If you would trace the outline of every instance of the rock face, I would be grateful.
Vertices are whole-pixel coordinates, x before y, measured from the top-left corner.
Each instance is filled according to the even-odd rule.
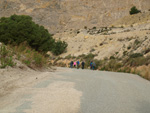
[[[115,27],[103,27],[97,28],[99,27],[94,27],[90,29],[89,28],[77,30],[68,30],[64,32],[60,33],[56,33],[53,38],[60,39],[67,42],[68,44],[67,52],[60,56],[65,57],[69,55],[78,57],[79,55],[92,53],[98,55],[94,58],[102,60],[102,59],[109,58],[112,56],[117,58],[121,58],[127,56],[129,56],[134,53],[141,53],[145,55],[146,56],[150,55],[150,44],[149,46],[150,40],[150,10],[149,12],[132,15],[127,16],[120,19],[115,23],[114,22]],[[117,25],[123,27],[116,27]]]
[[[39,24],[44,25],[51,33],[55,33],[59,31],[63,31],[67,29],[77,29],[84,28],[84,26],[91,27],[98,27],[107,26],[111,24],[116,20],[129,14],[129,11],[132,6],[136,6],[139,9],[143,11],[148,10],[150,9],[150,0],[0,0],[0,17],[7,16],[9,16],[13,14],[21,14],[28,15],[32,16],[34,21]]]

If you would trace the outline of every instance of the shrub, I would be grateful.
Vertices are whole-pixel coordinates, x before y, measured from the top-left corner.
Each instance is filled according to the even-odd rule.
[[[119,52],[115,52],[116,56]]]
[[[127,55],[127,51],[124,51],[123,54],[123,56]]]
[[[84,29],[87,29],[87,26],[84,26]]]
[[[43,56],[40,54],[37,53],[39,52],[35,52],[33,56],[33,60],[34,62],[33,63],[38,67],[42,67],[42,64],[45,63],[46,63],[43,59],[42,61],[43,57],[42,59]]]
[[[122,64],[120,63],[117,62],[119,61],[112,59],[105,65],[105,68],[109,71],[118,71],[122,66]]]
[[[131,46],[128,46],[127,48],[128,50],[131,49]]]
[[[24,62],[29,68],[31,64],[31,61],[29,60],[23,60],[23,64]]]
[[[130,58],[134,58],[141,57],[144,55],[140,53],[133,53],[135,54],[131,54],[130,57]]]
[[[110,56],[110,59],[115,59],[115,57],[114,56]]]
[[[77,31],[77,34],[81,33],[79,32],[81,31]]]
[[[34,22],[33,22],[31,17],[30,16],[20,15],[13,15],[9,17],[2,17],[0,20],[0,42],[3,42],[5,44],[13,44],[18,45],[24,42],[27,42],[28,45],[34,49],[41,52],[41,51],[46,53],[47,51],[51,51],[61,43],[61,46],[58,47],[61,47],[56,49],[60,52],[56,53],[56,51],[53,51],[55,54],[62,53],[65,48],[67,47],[66,44],[66,43],[59,41],[58,43],[52,38],[52,34],[49,33],[47,29],[46,29],[42,26],[40,26]],[[63,51],[62,49],[63,47]],[[60,49],[62,50],[59,50]]]
[[[134,6],[133,6],[130,11],[130,15],[136,14],[142,12],[139,10]]]
[[[67,49],[65,48],[69,45],[67,43],[63,41],[63,42],[59,40],[60,41],[55,42],[55,44],[52,50],[52,52],[56,55],[58,55],[62,53]]]
[[[113,25],[110,27],[115,28],[115,26]]]
[[[150,52],[150,48],[146,48],[144,52],[144,54],[146,54]]]
[[[137,45],[141,43],[140,41],[136,39],[134,42],[135,45]]]
[[[94,29],[96,29],[96,27],[91,28]]]
[[[95,50],[93,47],[90,51],[90,52],[94,52]]]

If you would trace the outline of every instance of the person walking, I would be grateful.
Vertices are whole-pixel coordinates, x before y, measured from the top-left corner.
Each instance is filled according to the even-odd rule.
[[[97,69],[96,68],[96,65],[94,61],[93,63],[93,70]]]
[[[76,66],[76,62],[75,61],[73,65],[74,65],[75,68]]]
[[[93,67],[93,62],[91,60],[90,64],[90,68],[92,71]]]
[[[71,61],[70,64],[70,68],[73,68],[73,61]]]
[[[77,63],[77,69],[79,69],[80,62],[78,60]]]
[[[83,60],[81,64],[82,65],[82,69],[84,69],[85,62]]]

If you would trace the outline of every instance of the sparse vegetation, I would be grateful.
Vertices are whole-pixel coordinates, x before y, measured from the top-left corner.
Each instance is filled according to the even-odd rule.
[[[144,51],[144,54],[146,54],[150,52],[150,48],[146,48]]]
[[[0,60],[1,58],[0,63],[0,68],[4,68],[8,66],[12,67],[16,65],[14,61],[13,60],[13,56],[14,56],[13,52],[7,49],[5,45],[1,45],[0,48]]]
[[[134,58],[141,57],[144,55],[140,53],[134,53],[130,55],[130,58]]]
[[[96,29],[95,25],[92,29]]]
[[[133,6],[130,11],[130,15],[136,14],[142,12],[135,7],[137,6]]]
[[[66,59],[71,59],[72,57],[70,53],[69,55],[64,58]]]
[[[47,57],[43,54],[36,51],[29,46],[25,43],[21,43],[20,45],[16,46],[9,45],[7,46],[9,49],[10,50],[13,52],[14,56],[16,56],[17,59],[15,60],[18,60],[25,64],[29,67],[34,69],[37,68],[41,68],[45,67],[49,65],[48,62],[48,57]]]
[[[71,58],[71,60],[75,61],[78,60],[83,61],[84,59],[85,63],[85,68],[89,68],[90,64],[91,61],[95,62],[96,65],[96,69],[107,71],[121,72],[137,74],[147,79],[150,79],[149,71],[143,72],[142,73],[138,70],[135,68],[137,67],[145,65],[148,66],[150,63],[150,56],[144,57],[143,54],[139,53],[135,53],[130,55],[131,56],[128,56],[126,51],[123,53],[127,56],[126,57],[120,58],[116,58],[113,56],[112,56],[108,59],[109,58],[104,58],[104,60],[98,60],[93,58],[97,55],[95,55],[90,53],[87,55],[83,54],[78,56],[78,57]],[[70,58],[70,54],[68,57]],[[117,54],[119,53],[117,52],[116,52]],[[62,63],[61,64],[62,66]]]
[[[114,56],[110,56],[110,59],[115,59],[115,57]]]
[[[128,46],[127,48],[128,50],[131,49],[131,46]]]
[[[134,42],[134,45],[137,45],[141,43],[140,41],[136,39]]]
[[[84,29],[87,29],[87,26],[84,26]]]
[[[77,34],[81,33],[79,32],[81,31],[77,31]]]
[[[94,52],[95,50],[93,47],[90,51],[90,52]]]

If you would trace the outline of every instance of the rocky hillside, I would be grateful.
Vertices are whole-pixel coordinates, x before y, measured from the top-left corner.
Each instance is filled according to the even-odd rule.
[[[137,14],[133,15],[129,15],[119,19],[111,25],[107,27],[95,27],[89,28],[85,27],[84,29],[74,30],[67,30],[61,33],[57,33],[53,36],[57,39],[60,39],[65,41],[68,43],[68,47],[66,53],[62,54],[62,55],[52,62],[52,64],[60,66],[68,66],[69,68],[70,61],[75,61],[79,60],[80,62],[83,61],[85,62],[85,66],[86,68],[90,68],[90,62],[92,61],[95,63],[98,70],[112,71],[121,72],[125,72],[130,73],[137,74],[149,80],[150,80],[150,44],[149,46],[150,40],[150,11],[148,12],[144,12]]]
[[[88,28],[96,26],[97,27],[107,26],[111,24],[116,20],[125,16],[129,14],[129,11],[132,6],[136,6],[139,9],[143,11],[148,10],[150,9],[150,0],[0,0],[0,17],[7,16],[9,16],[15,13],[16,14],[23,14],[32,16],[34,20],[35,21],[39,24],[44,25],[50,32],[55,33],[59,31],[63,31],[67,29],[77,29],[84,28],[84,26],[87,26]]]
[[[62,58],[69,55],[74,56],[79,56],[79,55],[92,53],[98,55],[94,58],[101,60],[105,58],[110,58],[111,56],[119,58],[121,58],[127,55],[129,56],[130,55],[134,53],[141,53],[145,55],[145,56],[150,55],[150,44],[149,46],[150,40],[150,13],[149,11],[147,14],[143,13],[132,16],[133,15],[126,17],[125,16],[126,20],[120,19],[120,21],[118,21],[118,24],[114,24],[122,27],[115,26],[111,27],[94,27],[90,29],[88,28],[77,30],[69,30],[62,33],[57,33],[55,34],[55,38],[67,41],[68,45],[68,48],[66,53],[62,54]],[[140,18],[138,17],[142,18],[143,21],[135,21]],[[124,25],[123,22],[127,22],[128,27]],[[129,24],[133,22],[135,24]]]

